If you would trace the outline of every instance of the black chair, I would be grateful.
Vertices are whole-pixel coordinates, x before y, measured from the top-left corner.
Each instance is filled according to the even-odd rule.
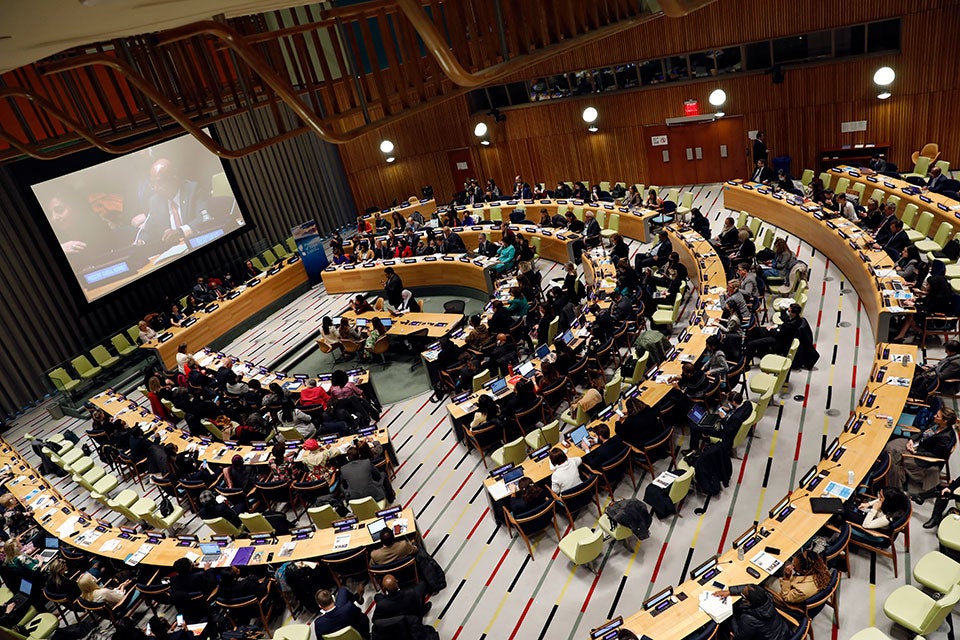
[[[598,492],[599,476],[591,474],[589,479],[577,486],[560,493],[556,498],[563,506],[571,526],[574,524],[574,515],[592,503],[598,508],[598,516],[602,515],[602,510],[600,505]]]
[[[240,599],[232,600],[216,599],[216,603],[224,612],[235,629],[239,626],[238,621],[243,621],[244,623],[252,617],[258,617],[267,636],[273,635],[268,622],[278,613],[277,604],[283,601],[279,593],[279,587],[276,581],[272,578],[267,581],[267,591],[261,596],[254,595]]]
[[[371,581],[379,591],[382,589],[381,584],[384,577],[389,574],[393,575],[401,586],[412,585],[419,584],[420,580],[415,555],[392,562],[378,565],[372,564],[368,566],[368,572]]]
[[[358,549],[322,556],[321,560],[330,571],[338,587],[343,587],[346,578],[365,577],[369,576],[367,550],[362,547]]]
[[[465,311],[465,301],[461,300],[451,300],[444,303],[443,307],[446,314],[454,314],[463,315]]]
[[[560,532],[556,520],[556,502],[551,500],[539,510],[517,518],[504,507],[505,518],[508,528],[508,532],[513,538],[513,529],[516,529],[526,544],[530,558],[533,559],[532,548],[530,538],[535,535],[548,529],[552,525],[556,532],[558,543],[560,539]]]
[[[154,585],[137,583],[134,588],[140,593],[141,599],[152,612],[157,616],[159,609],[174,605],[171,597],[169,585],[163,584]]]
[[[294,482],[291,487],[291,491],[294,497],[304,509],[312,507],[318,498],[330,494],[330,488],[328,484],[324,479],[319,481],[303,482]]]
[[[266,482],[254,482],[254,488],[258,500],[269,509],[279,511],[279,505],[284,504],[288,509],[292,509],[295,517],[299,517],[296,501],[293,500],[291,492],[291,486],[289,482],[284,480],[277,480]]]
[[[634,491],[637,487],[632,467],[632,450],[628,447],[621,456],[611,461],[600,469],[595,471],[599,473],[608,492],[612,498],[614,490],[625,475],[629,475]]]

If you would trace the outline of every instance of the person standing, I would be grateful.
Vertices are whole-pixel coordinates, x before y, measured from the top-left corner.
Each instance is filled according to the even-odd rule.
[[[385,296],[390,305],[396,308],[400,307],[403,303],[402,294],[404,288],[402,281],[395,271],[392,267],[386,267],[384,271],[386,278],[384,285]]]
[[[753,142],[753,160],[755,164],[760,160],[763,160],[765,164],[768,162],[768,149],[766,143],[764,131],[758,131]]]

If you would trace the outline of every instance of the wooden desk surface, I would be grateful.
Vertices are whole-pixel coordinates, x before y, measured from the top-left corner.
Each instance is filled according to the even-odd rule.
[[[960,220],[956,215],[960,210],[960,202],[936,193],[926,193],[910,194],[903,192],[904,188],[917,189],[917,186],[902,180],[882,175],[867,175],[857,168],[846,166],[832,168],[827,172],[831,177],[831,186],[836,185],[836,180],[842,177],[848,178],[851,184],[860,183],[864,185],[864,198],[868,199],[876,188],[885,193],[884,199],[892,195],[897,195],[900,199],[897,209],[898,216],[902,217],[904,209],[908,204],[915,204],[918,208],[918,213],[929,212],[933,214],[934,220],[929,232],[930,238],[934,235],[942,222],[949,222],[955,233],[960,227]]]
[[[342,318],[347,318],[354,322],[359,318],[370,320],[376,317],[383,319],[388,318],[393,322],[386,332],[392,336],[409,336],[426,328],[428,332],[426,336],[438,339],[450,333],[463,321],[465,316],[461,314],[429,313],[404,313],[398,316],[393,316],[387,311],[374,311],[357,314],[351,310],[342,313]]]
[[[146,536],[140,533],[129,539],[121,538],[122,533],[118,527],[100,525],[90,516],[74,507],[26,462],[24,458],[5,441],[0,438],[0,464],[9,465],[18,478],[6,483],[9,490],[24,506],[32,508],[40,527],[66,544],[80,548],[90,553],[122,562],[145,544]],[[279,536],[268,544],[253,545],[250,539],[235,538],[229,546],[221,549],[223,560],[229,559],[229,550],[252,546],[257,549],[248,565],[279,564],[283,562],[312,559],[339,551],[371,546],[374,542],[365,527],[350,531],[349,540],[343,548],[334,549],[336,534],[333,529],[321,529],[314,532],[309,539],[294,541],[291,535]],[[147,545],[149,552],[140,563],[148,565],[170,567],[178,558],[203,556],[196,546],[180,546],[175,538],[165,538],[155,545]],[[406,533],[419,537],[413,509],[403,509],[398,518],[407,522]],[[103,530],[95,540],[84,541],[85,536],[94,536],[98,526]],[[134,528],[136,523],[123,522],[123,526]],[[287,554],[283,555],[285,545],[291,545]],[[78,517],[87,520],[87,524],[80,524]],[[373,520],[360,522],[363,527]],[[210,541],[201,535],[200,541]]]
[[[306,284],[308,279],[302,263],[298,261],[293,264],[287,264],[274,275],[261,274],[260,283],[253,287],[246,287],[235,299],[216,302],[220,306],[210,313],[196,313],[197,322],[188,327],[172,327],[166,331],[173,336],[162,343],[156,340],[143,344],[141,348],[155,350],[167,368],[174,368],[176,364],[176,354],[180,343],[186,343],[193,346],[209,344],[271,303],[300,286]]]
[[[475,289],[489,296],[493,290],[492,278],[487,265],[492,264],[491,259],[470,259],[462,255],[457,256],[432,256],[384,261],[326,268],[321,274],[327,293],[356,293],[372,291],[382,291],[386,277],[384,273],[385,266],[392,266],[403,282],[404,288],[412,288],[428,286],[460,286]]]
[[[838,461],[821,460],[817,467],[823,478],[813,492],[799,487],[791,497],[793,510],[782,522],[771,516],[759,523],[757,530],[764,529],[770,534],[746,553],[744,561],[737,561],[737,551],[731,548],[719,557],[721,572],[714,579],[726,585],[757,584],[770,575],[760,569],[761,578],[754,578],[746,573],[746,567],[751,566],[750,559],[765,546],[778,547],[781,552],[776,558],[785,562],[805,544],[828,520],[828,514],[815,514],[810,509],[810,498],[820,496],[830,481],[843,485],[848,485],[848,472],[853,470],[857,484],[865,476],[886,444],[892,430],[886,427],[885,415],[899,416],[907,399],[909,387],[887,384],[881,393],[877,393],[874,405],[869,408],[861,404],[857,411],[860,416],[870,411],[858,433],[842,433],[838,441],[846,450]],[[674,640],[688,635],[709,621],[709,617],[698,608],[698,597],[700,592],[716,590],[709,584],[703,586],[691,579],[674,588],[674,592],[688,595],[686,600],[674,604],[656,616],[644,610],[624,618],[624,626],[638,635],[644,634],[655,640]],[[881,365],[887,367],[885,381],[895,376],[911,381],[916,364],[917,347],[895,344],[882,344],[881,348],[889,348],[891,357],[909,355],[912,360],[908,365],[880,358],[876,359],[874,371]],[[867,386],[867,390],[877,390],[883,382],[871,382]],[[739,537],[741,529],[734,525],[732,531]],[[697,559],[693,566],[699,565],[705,559]]]
[[[833,261],[854,287],[868,315],[876,340],[885,339],[891,314],[908,312],[890,306],[891,298],[877,290],[878,285],[889,290],[895,281],[904,286],[902,278],[890,273],[896,264],[885,252],[871,249],[867,244],[872,241],[864,231],[849,221],[841,218],[825,221],[814,218],[814,205],[810,203],[793,204],[785,197],[778,197],[752,183],[724,183],[724,206],[729,209],[745,211],[808,242]],[[854,248],[851,243],[855,244],[862,248]],[[863,257],[870,259],[868,264]],[[875,277],[874,272],[881,276]]]
[[[412,216],[414,212],[418,212],[426,219],[430,219],[436,211],[437,207],[435,199],[422,199],[414,204],[407,202],[402,203],[398,206],[383,210],[379,212],[382,217],[392,224],[392,216],[394,212],[398,212],[406,218]],[[373,223],[376,214],[364,215],[364,219]]]

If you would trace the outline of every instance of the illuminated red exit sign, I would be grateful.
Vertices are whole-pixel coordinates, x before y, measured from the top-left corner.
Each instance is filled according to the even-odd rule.
[[[695,116],[700,114],[698,101],[694,100],[688,100],[684,102],[684,116]]]

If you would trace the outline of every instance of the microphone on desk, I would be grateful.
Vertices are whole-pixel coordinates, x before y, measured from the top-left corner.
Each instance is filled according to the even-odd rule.
[[[844,446],[850,442],[867,433],[862,429],[860,431],[852,436],[845,440],[840,442],[840,446]]]
[[[817,475],[822,476],[827,472],[831,471],[842,466],[842,463],[838,462],[837,463],[830,467],[825,468],[820,470]]]
[[[866,418],[868,415],[880,408],[879,404],[878,406],[870,408],[868,411],[862,413],[858,412],[858,420]]]

